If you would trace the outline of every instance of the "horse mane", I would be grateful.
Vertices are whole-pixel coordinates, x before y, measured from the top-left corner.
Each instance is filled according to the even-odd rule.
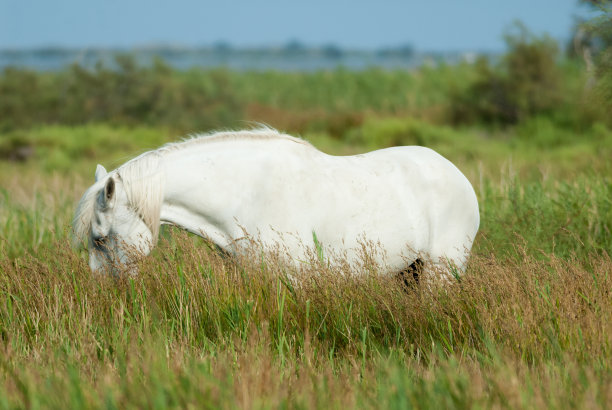
[[[308,146],[313,147],[309,142],[300,138],[281,133],[275,129],[265,126],[250,130],[230,131],[223,131],[206,134],[194,134],[183,140],[178,142],[168,143],[159,148],[157,151],[169,151],[178,149],[187,148],[197,145],[219,142],[253,140],[259,140],[261,141],[277,139],[285,140]]]
[[[158,236],[160,224],[160,213],[165,189],[163,173],[160,167],[160,160],[166,152],[192,148],[198,145],[229,141],[260,140],[282,139],[312,147],[307,141],[281,133],[274,129],[266,127],[256,129],[239,131],[226,131],[207,134],[196,134],[180,142],[168,143],[157,149],[146,152],[128,161],[113,171],[109,172],[108,177],[112,176],[120,179],[125,189],[129,204],[145,223],[151,232],[155,241]],[[75,245],[83,244],[91,234],[91,222],[94,215],[95,203],[100,192],[107,181],[107,177],[91,185],[86,191],[78,203],[73,221],[73,229]]]

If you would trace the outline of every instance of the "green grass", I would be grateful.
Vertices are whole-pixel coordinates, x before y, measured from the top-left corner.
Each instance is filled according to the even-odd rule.
[[[395,145],[423,145],[433,148],[456,164],[476,184],[479,177],[497,179],[496,184],[515,177],[530,180],[561,178],[565,179],[584,174],[605,174],[610,172],[609,158],[612,154],[612,130],[602,123],[594,123],[579,130],[568,129],[545,118],[533,118],[514,127],[496,130],[480,127],[453,127],[435,124],[413,117],[381,117],[372,115],[362,118],[359,123],[348,124],[340,136],[324,131],[309,131],[294,134],[307,139],[322,150],[331,154],[353,154]],[[83,126],[44,126],[0,133],[0,157],[9,158],[25,147],[28,161],[24,166],[18,162],[0,162],[0,168],[8,172],[12,169],[37,170],[47,172],[71,173],[89,177],[98,162],[112,168],[145,151],[156,148],[163,143],[177,140],[185,136],[166,128],[136,127],[116,127],[103,124],[92,124]],[[244,124],[249,127],[258,124]]]
[[[114,127],[102,125],[41,127],[7,134],[32,144],[32,156],[24,163],[0,162],[0,406],[10,408],[32,407],[52,408],[79,407],[131,408],[154,407],[268,408],[273,407],[444,408],[493,407],[530,408],[607,408],[612,401],[612,305],[610,301],[612,262],[612,182],[609,177],[610,131],[597,123],[575,137],[541,119],[501,131],[433,125],[422,120],[372,117],[349,127],[342,139],[323,131],[302,134],[329,152],[344,154],[395,144],[426,144],[446,155],[466,173],[480,198],[481,227],[466,276],[444,288],[404,289],[397,279],[372,274],[349,279],[342,267],[327,266],[321,253],[313,252],[311,265],[303,272],[294,272],[272,256],[226,260],[200,241],[176,229],[163,230],[159,246],[142,264],[139,277],[116,280],[91,276],[84,252],[70,248],[69,225],[76,201],[91,182],[97,161],[110,168],[173,137],[167,129]]]

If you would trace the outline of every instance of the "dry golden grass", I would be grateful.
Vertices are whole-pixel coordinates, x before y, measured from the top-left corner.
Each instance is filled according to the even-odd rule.
[[[67,240],[59,240],[40,248],[37,253],[0,261],[2,376],[0,387],[7,403],[61,407],[67,396],[72,405],[101,406],[108,402],[120,407],[205,405],[243,408],[288,406],[319,407],[372,407],[411,404],[421,408],[432,405],[514,407],[603,407],[612,400],[611,352],[612,308],[610,301],[612,262],[608,255],[594,255],[586,261],[566,260],[551,256],[543,260],[527,255],[518,260],[501,262],[491,256],[475,255],[463,280],[444,287],[407,289],[397,279],[375,275],[349,277],[344,270],[320,265],[314,257],[312,267],[296,273],[272,258],[228,260],[182,233],[174,232],[143,265],[140,276],[116,280],[91,276],[84,260],[69,247]]]

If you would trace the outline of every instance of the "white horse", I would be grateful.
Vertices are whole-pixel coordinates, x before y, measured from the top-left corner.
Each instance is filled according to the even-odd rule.
[[[393,147],[355,156],[332,156],[321,152],[305,141],[270,129],[260,129],[199,136],[142,154],[109,173],[99,164],[96,170],[95,182],[84,194],[78,205],[73,223],[76,239],[89,245],[89,265],[92,270],[117,273],[126,269],[135,274],[135,260],[150,252],[157,239],[160,224],[172,224],[209,239],[228,253],[235,255],[251,243],[243,240],[245,232],[265,247],[282,246],[298,265],[316,245],[327,255],[342,254],[350,263],[358,261],[363,238],[382,247],[375,262],[386,272],[401,272],[421,266],[448,273],[451,268],[463,271],[479,224],[478,200],[469,181],[452,163],[430,149],[416,146]]]

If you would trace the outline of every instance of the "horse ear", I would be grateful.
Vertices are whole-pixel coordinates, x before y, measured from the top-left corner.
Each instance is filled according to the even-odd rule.
[[[100,180],[107,175],[107,171],[106,170],[102,165],[98,164],[96,168],[95,175],[95,180],[96,182]]]
[[[115,183],[113,178],[112,177],[107,180],[104,190],[104,198],[106,203],[107,203],[113,198],[115,191]]]

